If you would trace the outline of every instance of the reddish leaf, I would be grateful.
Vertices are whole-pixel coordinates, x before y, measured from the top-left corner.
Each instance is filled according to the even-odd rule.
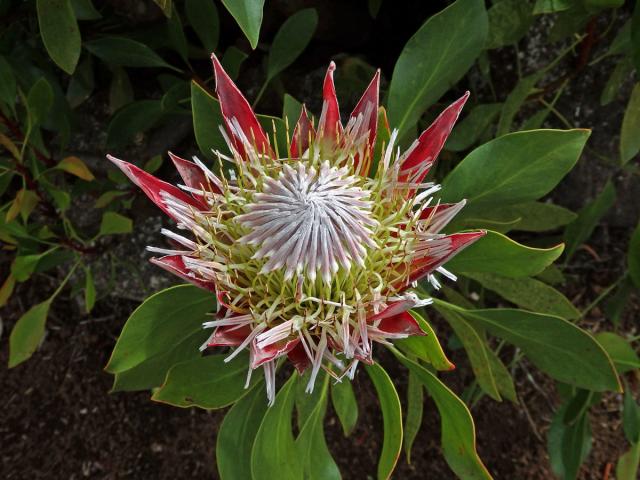
[[[169,255],[158,258],[151,258],[150,262],[168,271],[200,288],[214,292],[215,292],[215,282],[198,279],[190,275],[190,271],[185,266],[182,255]]]
[[[343,128],[340,119],[340,115],[338,101],[336,95],[333,77],[333,73],[336,67],[335,63],[332,61],[329,66],[323,84],[323,109],[319,124],[318,131],[321,138],[335,144],[338,138],[342,134]]]
[[[304,152],[308,149],[310,140],[312,141],[315,137],[316,133],[310,120],[305,106],[303,104],[300,116],[293,133],[293,136],[290,148],[290,156],[293,158],[298,158],[302,156]]]

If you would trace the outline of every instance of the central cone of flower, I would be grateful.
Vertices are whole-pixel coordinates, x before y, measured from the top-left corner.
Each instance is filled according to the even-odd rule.
[[[317,169],[300,161],[294,168],[285,164],[276,178],[265,178],[261,191],[253,195],[253,202],[244,207],[246,212],[235,219],[243,225],[251,229],[251,233],[243,237],[239,241],[260,247],[252,257],[258,259],[269,258],[259,273],[263,274],[285,267],[284,280],[290,280],[294,274],[307,276],[313,283],[319,270],[324,281],[327,285],[342,266],[348,272],[353,262],[363,268],[367,252],[366,247],[375,248],[376,244],[371,239],[377,222],[371,218],[371,204],[368,191],[358,186],[363,182],[355,176],[349,175],[347,169],[333,167],[325,160]]]
[[[213,56],[217,92],[226,128],[224,134],[231,156],[215,152],[219,159],[235,164],[227,176],[221,167],[216,174],[194,156],[195,164],[169,153],[185,183],[179,188],[157,179],[134,165],[108,157],[166,213],[177,222],[178,229],[192,233],[192,239],[167,230],[162,231],[177,248],[148,248],[164,256],[150,260],[195,285],[215,293],[220,307],[215,319],[203,325],[215,329],[203,347],[236,347],[226,360],[231,360],[248,346],[250,353],[250,370],[264,366],[268,398],[274,402],[276,361],[285,354],[300,372],[312,367],[307,390],[311,392],[320,367],[339,380],[346,374],[351,378],[359,361],[372,362],[372,341],[387,343],[393,339],[425,334],[407,310],[430,303],[409,290],[422,278],[439,287],[434,272],[456,279],[441,266],[463,248],[482,236],[485,232],[469,232],[447,235],[439,233],[465,204],[432,204],[431,196],[440,187],[424,181],[468,97],[468,93],[445,110],[404,154],[395,146],[396,132],[390,132],[384,121],[378,126],[378,72],[343,128],[333,82],[334,63],[330,65],[323,86],[323,106],[316,130],[304,107],[284,154],[278,151],[275,132],[273,146],[248,103]],[[386,129],[384,142],[376,144],[378,128]]]

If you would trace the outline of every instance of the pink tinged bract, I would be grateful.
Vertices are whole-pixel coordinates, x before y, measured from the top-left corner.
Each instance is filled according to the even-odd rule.
[[[257,346],[257,342],[253,341],[251,344],[251,368],[254,369],[283,355],[287,354],[295,348],[300,342],[300,338],[295,338],[293,339],[287,339],[273,343],[262,348]]]
[[[168,152],[170,158],[174,164],[177,170],[184,182],[186,186],[197,190],[208,189],[215,193],[222,193],[218,186],[209,181],[200,167],[191,161],[184,159],[170,152]]]
[[[212,292],[215,292],[215,286],[214,282],[196,278],[192,273],[190,276],[190,272],[185,265],[182,255],[168,255],[160,258],[152,257],[149,261],[154,264],[199,287]]]
[[[116,158],[107,154],[107,158],[112,162],[135,184],[142,189],[147,196],[166,214],[175,220],[176,219],[167,206],[161,192],[168,194],[180,201],[192,207],[196,210],[203,210],[208,208],[205,204],[172,185],[157,178],[136,166],[132,164]]]
[[[305,106],[303,105],[300,115],[293,133],[293,135],[290,147],[290,156],[293,158],[300,158],[308,148],[310,143],[315,139],[316,132],[310,120]]]
[[[381,321],[377,328],[384,333],[392,334],[420,335],[423,336],[427,334],[420,327],[418,323],[412,315],[407,311],[406,311],[399,314],[385,318]]]
[[[464,95],[445,109],[427,129],[422,133],[417,141],[413,146],[401,165],[399,177],[400,181],[411,181],[417,183],[422,182],[432,166],[435,162],[462,110],[471,92],[467,91]]]
[[[250,145],[254,146],[259,153],[270,154],[271,150],[268,138],[259,122],[250,105],[243,95],[225,71],[216,56],[212,53],[211,57],[213,64],[216,83],[216,93],[220,102],[223,117],[228,131],[237,150],[242,155],[246,154],[243,139],[238,137],[238,133],[242,133]],[[241,132],[236,132],[238,127]],[[218,126],[210,126],[215,129]]]
[[[368,133],[367,152],[367,162],[371,162],[377,133],[377,125],[378,121],[377,116],[379,101],[380,70],[378,69],[366,90],[356,106],[350,116],[350,121],[354,121],[360,115],[365,116],[359,130],[352,133],[358,136]],[[356,156],[355,161],[356,167],[360,159]],[[365,168],[364,173],[368,173],[369,168]]]
[[[207,344],[208,347],[227,346],[239,346],[251,332],[251,327],[247,325],[241,326],[221,326],[216,328],[213,335],[209,340]]]
[[[306,352],[302,343],[298,343],[294,348],[287,353],[288,360],[292,363],[301,376],[305,371],[311,364],[309,357]]]
[[[329,66],[323,84],[323,106],[318,128],[318,135],[324,140],[337,146],[338,140],[342,133],[343,129],[340,118],[339,107],[334,84],[333,73],[336,67],[335,63],[332,61]]]

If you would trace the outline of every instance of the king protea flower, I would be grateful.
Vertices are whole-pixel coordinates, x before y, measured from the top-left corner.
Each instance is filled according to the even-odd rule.
[[[407,310],[431,303],[410,290],[422,279],[427,279],[437,288],[436,272],[455,280],[441,265],[485,233],[480,231],[447,235],[439,233],[466,203],[444,204],[434,202],[432,195],[440,187],[424,181],[468,97],[468,92],[446,109],[404,154],[396,145],[397,131],[392,132],[373,170],[373,155],[378,125],[379,78],[378,71],[344,125],[341,121],[333,80],[334,62],[329,67],[323,84],[323,107],[316,127],[304,108],[286,147],[271,142],[248,103],[216,58],[212,56],[217,93],[225,125],[220,127],[232,155],[214,154],[234,164],[235,170],[213,172],[196,157],[191,162],[169,153],[185,185],[173,186],[122,160],[107,156],[168,215],[177,222],[177,229],[191,233],[190,238],[165,229],[161,232],[169,238],[175,249],[148,248],[163,255],[150,261],[200,287],[215,293],[219,306],[215,319],[203,325],[214,330],[202,349],[213,347],[236,347],[226,359],[230,360],[247,347],[250,352],[249,374],[260,365],[264,370],[269,401],[274,401],[276,361],[286,355],[300,373],[311,367],[307,390],[311,392],[320,367],[339,380],[345,375],[352,379],[358,362],[372,363],[372,343],[425,334]]]

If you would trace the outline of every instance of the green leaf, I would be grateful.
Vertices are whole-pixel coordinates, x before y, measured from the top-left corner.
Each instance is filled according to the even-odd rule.
[[[96,292],[92,274],[90,269],[86,267],[85,272],[85,283],[84,294],[85,312],[90,314],[95,304],[96,296]]]
[[[123,328],[107,366],[105,370],[110,373],[119,373],[134,367],[157,355],[161,355],[184,339],[202,329],[202,322],[206,319],[205,315],[215,309],[216,303],[213,293],[205,291],[192,285],[179,285],[161,291],[147,298],[131,315]],[[148,334],[153,331],[152,337]]]
[[[454,127],[445,144],[445,149],[456,152],[466,150],[476,143],[487,130],[497,117],[500,112],[502,107],[502,103],[492,103],[490,104],[481,104],[474,106],[466,117]]]
[[[291,65],[300,55],[310,42],[315,32],[318,21],[318,16],[315,9],[311,8],[307,8],[299,11],[287,18],[278,31],[275,36],[269,52],[267,63],[267,82]]]
[[[113,69],[113,75],[109,91],[109,108],[112,113],[118,110],[122,107],[132,102],[134,97],[132,85],[126,72],[123,68],[118,67]]]
[[[633,12],[631,20],[631,40],[630,44],[631,50],[631,57],[635,66],[636,72],[640,72],[640,3],[636,2]]]
[[[442,314],[452,328],[458,338],[461,342],[468,356],[475,377],[483,391],[496,401],[501,401],[502,399],[497,387],[496,381],[493,374],[487,353],[489,348],[483,336],[470,324],[463,317],[453,310],[440,308],[436,307],[438,312]]]
[[[168,43],[180,56],[185,63],[188,63],[188,45],[183,26],[179,15],[174,6],[172,13],[171,7],[171,3],[169,0],[169,15],[167,15],[167,35]]]
[[[342,426],[345,437],[349,436],[353,431],[357,423],[358,417],[358,406],[351,382],[347,379],[340,382],[331,383],[331,397],[333,406]]]
[[[154,1],[163,12],[163,13],[167,18],[171,18],[172,16],[172,0],[154,0]]]
[[[295,442],[295,445],[299,456],[302,461],[304,475],[302,478],[310,480],[328,480],[341,478],[340,472],[327,446],[323,426],[327,403],[328,376],[325,377],[318,396],[315,400],[314,407],[310,412]],[[315,387],[320,389],[320,384]]]
[[[0,101],[9,105],[14,105],[16,98],[17,91],[16,84],[16,80],[13,69],[4,56],[0,55]]]
[[[254,440],[267,409],[267,404],[262,386],[259,382],[249,393],[236,402],[225,416],[217,436],[216,445],[216,463],[221,480],[243,480],[251,478],[251,453]]]
[[[446,268],[455,272],[466,273],[490,273],[515,278],[531,276],[541,272],[561,255],[564,247],[562,244],[546,249],[528,247],[518,243],[497,232],[487,231],[487,234],[455,256],[452,260],[446,263]]]
[[[91,57],[86,57],[78,66],[70,80],[66,93],[66,97],[70,107],[75,108],[87,100],[93,91],[95,86]]]
[[[107,128],[107,146],[110,148],[115,148],[126,145],[132,141],[137,134],[145,132],[155,126],[162,117],[163,113],[161,100],[141,100],[130,103],[118,111],[111,120]]]
[[[399,339],[394,342],[401,350],[409,352],[422,360],[431,364],[437,370],[443,370],[447,371],[455,368],[455,366],[446,356],[439,342],[435,332],[427,321],[418,313],[414,311],[410,311],[410,313],[418,323],[420,327],[426,334],[423,336],[411,336],[405,339]]]
[[[219,103],[216,99],[207,92],[196,82],[192,81],[191,86],[191,100],[194,130],[195,138],[201,153],[208,159],[213,159],[214,157],[212,150],[218,150],[224,153],[228,150],[226,143],[218,127],[223,124],[223,119]]]
[[[522,308],[540,313],[558,316],[568,320],[575,320],[580,317],[580,313],[562,293],[540,281],[529,277],[517,278],[510,278],[488,273],[477,273],[466,275],[479,282],[484,287],[497,293],[504,298]]]
[[[633,395],[631,387],[629,385],[625,385],[625,389],[623,401],[623,409],[622,420],[625,436],[630,443],[634,444],[640,442],[640,407],[636,402]]]
[[[593,391],[620,391],[620,385],[611,360],[599,343],[589,334],[562,318],[516,309],[500,309],[466,310],[441,301],[437,301],[438,307],[455,311],[473,324],[486,329],[490,333],[520,348],[533,364],[556,380]]]
[[[574,3],[575,5],[575,0],[536,0],[533,13],[535,15],[544,14],[555,13],[569,9]]]
[[[490,348],[486,348],[487,359],[488,359],[491,370],[497,389],[501,396],[514,403],[518,403],[515,385],[512,377],[507,368],[496,353]]]
[[[580,466],[589,454],[592,440],[590,423],[587,413],[583,411],[582,413],[574,422],[567,424],[564,420],[567,409],[570,406],[566,403],[561,409],[557,411],[553,418],[548,435],[548,450],[553,470],[561,478],[567,480],[572,480],[576,478]]]
[[[423,387],[414,372],[410,371],[409,373],[407,391],[407,412],[405,420],[403,444],[404,449],[407,459],[407,463],[411,463],[411,450],[415,439],[421,427],[423,414]]]
[[[513,230],[535,232],[541,232],[554,229],[568,224],[576,219],[577,215],[573,212],[565,208],[550,203],[536,202],[528,202],[511,206],[499,207],[492,212],[495,217],[504,219],[517,217],[521,220],[513,226]]]
[[[152,395],[152,400],[184,408],[195,406],[205,409],[215,409],[227,406],[235,402],[247,393],[245,386],[249,357],[247,353],[243,352],[229,362],[225,362],[226,355],[213,355],[197,358],[174,365],[168,372],[164,384]]]
[[[412,371],[422,383],[434,401],[441,417],[441,443],[444,457],[450,467],[459,478],[467,480],[475,480],[479,479],[488,480],[492,478],[476,452],[475,428],[471,414],[465,404],[445,385],[431,372],[418,364],[394,351],[394,353],[405,366]]]
[[[399,130],[401,138],[414,127],[425,110],[435,102],[461,78],[471,66],[482,50],[486,40],[488,28],[487,14],[482,0],[458,0],[437,14],[430,17],[406,44],[395,66],[389,90],[388,112],[391,122]]]
[[[48,82],[45,77],[40,77],[38,81],[36,81],[30,89],[27,96],[27,106],[29,117],[29,122],[32,127],[41,124],[49,113],[53,103],[53,91],[51,86]]]
[[[372,365],[367,365],[366,370],[369,375],[376,390],[383,417],[383,433],[384,431],[383,443],[378,464],[377,474],[378,480],[389,479],[394,469],[401,451],[403,434],[402,427],[402,417],[400,400],[394,385],[391,379],[385,370],[379,364],[375,363]]]
[[[37,0],[37,13],[41,36],[46,49],[52,60],[68,74],[73,74],[79,58],[81,50],[81,36],[73,9],[70,0]]]
[[[132,220],[129,218],[114,212],[109,211],[103,214],[99,232],[100,236],[116,234],[123,234],[130,233],[133,228]]]
[[[488,49],[493,49],[508,45],[515,44],[525,35],[533,20],[531,3],[527,1],[517,0],[499,0],[493,4],[488,11],[489,31],[486,47]]]
[[[271,480],[275,479],[292,480],[303,478],[301,460],[297,454],[292,428],[292,418],[295,395],[295,387],[297,375],[293,374],[277,394],[274,405],[269,408],[261,423],[254,441],[251,456],[251,471],[253,480]]]
[[[263,15],[264,0],[222,0],[223,4],[236,21],[249,41],[252,49],[255,49],[258,43],[259,36]]]
[[[627,258],[628,269],[630,278],[638,289],[640,289],[640,222],[639,222],[632,234],[629,244]]]
[[[74,11],[77,20],[97,20],[103,17],[100,13],[94,6],[91,0],[71,0],[72,7]]]
[[[625,81],[630,75],[633,70],[633,65],[629,59],[625,57],[622,61],[618,62],[613,69],[604,87],[600,97],[600,105],[604,106],[610,103],[620,94],[622,86]],[[635,114],[630,113],[630,117]]]
[[[284,95],[283,108],[283,113],[282,118],[287,122],[286,124],[289,132],[289,136],[291,137],[301,113],[302,105],[299,101],[289,94],[285,93]]]
[[[619,458],[616,468],[616,480],[637,480],[640,463],[640,442],[635,443],[632,447]]]
[[[37,348],[43,338],[45,331],[45,325],[52,299],[51,298],[32,307],[24,314],[20,317],[11,332],[9,341],[10,345],[9,359],[8,366],[12,368],[25,361],[30,358]]]
[[[536,83],[540,80],[544,73],[544,70],[521,78],[513,89],[508,95],[503,105],[497,127],[496,137],[500,137],[510,132],[516,115],[530,94],[534,91]]]
[[[476,215],[485,209],[498,206],[511,205],[535,200],[550,192],[573,167],[578,159],[589,135],[589,130],[533,130],[504,135],[477,148],[467,155],[443,181],[441,196],[443,202],[457,201],[461,198],[466,198],[468,203],[461,213],[460,217]]]
[[[191,26],[202,43],[207,52],[214,52],[217,48],[220,30],[219,18],[217,9],[213,0],[187,0],[185,3],[186,16]]]
[[[567,246],[566,251],[566,261],[568,262],[579,246],[589,238],[600,220],[615,203],[616,195],[615,189],[611,180],[608,180],[603,189],[594,200],[581,209],[578,213],[578,218],[566,227],[564,238]]]
[[[111,66],[138,67],[162,67],[171,69],[180,72],[180,70],[170,65],[145,44],[124,37],[112,36],[107,36],[92,40],[84,43],[84,47],[91,53]]]
[[[640,83],[636,83],[632,92],[626,108],[622,124],[620,138],[620,159],[622,164],[625,164],[640,152],[640,135],[637,134],[640,130]]]
[[[608,354],[613,362],[619,374],[623,374],[636,369],[640,369],[640,359],[637,354],[628,341],[616,333],[610,332],[600,332],[594,335],[596,339]]]
[[[240,69],[244,61],[248,58],[248,54],[233,45],[228,47],[223,56],[221,60],[221,64],[229,76],[234,80],[239,76]]]

